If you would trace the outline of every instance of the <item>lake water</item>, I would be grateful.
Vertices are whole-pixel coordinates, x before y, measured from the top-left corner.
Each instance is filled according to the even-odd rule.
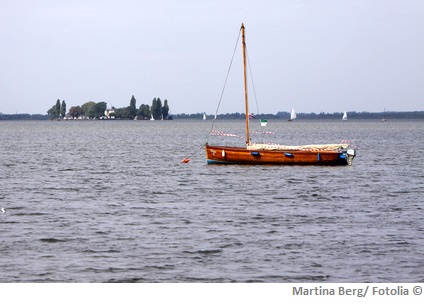
[[[424,282],[424,121],[297,121],[293,122],[269,120],[264,141],[291,144],[330,143],[348,139],[359,148],[352,167],[215,166],[206,164],[203,145],[208,139],[211,144],[243,144],[243,140],[233,137],[209,136],[211,121],[0,121],[1,156],[0,173],[0,207],[7,211],[0,214],[0,282]],[[225,121],[214,127],[227,132],[243,135],[243,121]],[[186,164],[179,163],[189,155],[192,160]]]

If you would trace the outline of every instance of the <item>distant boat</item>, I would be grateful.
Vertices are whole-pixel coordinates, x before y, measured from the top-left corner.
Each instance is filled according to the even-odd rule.
[[[342,120],[347,120],[347,112],[345,111],[343,115]]]
[[[152,113],[151,112],[151,116],[150,120],[153,121],[155,120]]]
[[[292,120],[296,119],[297,115],[296,117],[296,113],[294,109],[295,108],[292,108],[290,116],[290,119],[287,121],[294,121]]]
[[[246,136],[245,141],[246,145],[244,147],[236,146],[220,146],[205,144],[207,164],[233,164],[272,165],[351,165],[356,154],[355,150],[345,143],[314,145],[290,146],[275,144],[256,144],[251,142],[249,126],[249,108],[247,84],[246,57],[245,28],[243,23],[241,27],[243,61],[244,73],[245,125]]]
[[[207,116],[206,118],[206,113],[203,113],[203,120],[206,120]]]
[[[385,117],[386,117],[385,112],[386,114],[386,108],[384,108],[384,112],[383,117],[381,120],[382,122],[386,122],[387,121]]]

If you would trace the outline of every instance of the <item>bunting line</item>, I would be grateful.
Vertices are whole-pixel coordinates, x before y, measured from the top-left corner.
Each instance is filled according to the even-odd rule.
[[[216,136],[237,137],[238,138],[245,139],[245,137],[240,136],[236,134],[223,132],[224,131],[212,130],[210,133],[211,135]],[[260,132],[252,131],[249,133],[254,134],[269,134],[267,135],[273,134],[277,134],[274,132],[268,131]]]

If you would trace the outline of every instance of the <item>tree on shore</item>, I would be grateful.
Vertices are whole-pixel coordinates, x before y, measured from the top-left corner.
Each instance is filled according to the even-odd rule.
[[[105,102],[98,102],[97,104],[96,102],[95,111],[96,115],[95,117],[99,118],[105,115],[105,112],[107,108],[107,103]]]
[[[131,107],[135,109],[136,109],[136,100],[133,94],[130,101],[130,107]]]
[[[48,116],[51,118],[49,119],[53,119],[57,118],[54,116],[56,116],[55,111],[56,113],[56,107],[55,105],[51,107],[47,112]]]
[[[80,106],[74,106],[69,109],[69,113],[68,113],[71,117],[76,118],[77,118],[82,115],[82,111]]]
[[[66,116],[66,104],[65,100],[63,100],[61,106],[60,113],[61,111],[61,116],[62,118]]]
[[[150,117],[150,109],[149,105],[143,104],[141,104],[137,114],[141,119],[149,119]]]
[[[162,115],[163,119],[167,119],[169,114],[169,108],[167,99],[164,100],[164,105],[161,110],[162,110]]]
[[[136,100],[133,94],[130,101],[130,105],[131,106],[127,107],[126,112],[127,112],[126,116],[128,119],[132,119],[136,118],[137,114],[136,104]]]
[[[84,103],[81,107],[82,115],[83,115],[90,118],[94,118],[95,116],[95,111],[96,103],[92,101],[91,101]]]
[[[160,98],[154,98],[152,102],[151,110],[151,114],[152,114],[154,119],[156,120],[160,120],[162,117],[162,100],[161,102]]]
[[[55,110],[55,118],[60,118],[61,110],[61,104],[59,99],[58,98],[56,103]]]
[[[107,106],[106,102],[102,102],[96,103],[92,101],[88,101],[90,102],[84,103],[81,107],[82,115],[83,115],[89,118],[99,118],[103,116]]]

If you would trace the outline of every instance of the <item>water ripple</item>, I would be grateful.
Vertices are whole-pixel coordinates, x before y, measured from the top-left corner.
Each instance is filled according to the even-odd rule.
[[[2,164],[0,203],[8,212],[0,215],[2,263],[0,267],[1,282],[416,282],[423,281],[424,217],[422,202],[424,164],[410,159],[421,159],[422,136],[424,129],[424,122],[390,123],[384,124],[368,122],[301,122],[289,125],[283,122],[270,122],[283,143],[294,144],[310,143],[319,137],[332,142],[336,138],[355,138],[362,148],[351,167],[209,166],[205,164],[204,153],[195,154],[189,164],[180,164],[181,159],[202,145],[210,127],[201,122],[180,121],[168,122],[50,122],[0,122],[0,132]],[[239,127],[240,121],[224,122],[229,132]],[[297,138],[284,137],[294,131]],[[295,139],[306,142],[289,142]]]

